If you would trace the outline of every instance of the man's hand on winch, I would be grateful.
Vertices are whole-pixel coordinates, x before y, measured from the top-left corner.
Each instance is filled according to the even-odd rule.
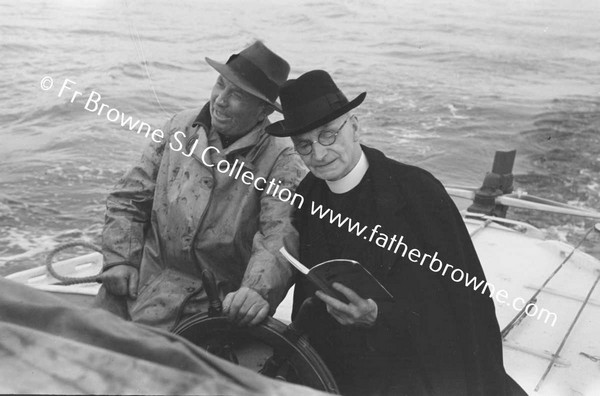
[[[223,302],[223,312],[229,320],[240,325],[246,325],[253,326],[262,322],[267,316],[269,312],[269,304],[259,293],[252,289],[247,287],[242,287],[238,290],[227,294]]]

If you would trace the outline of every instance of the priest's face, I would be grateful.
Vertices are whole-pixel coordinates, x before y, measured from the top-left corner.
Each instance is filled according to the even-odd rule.
[[[358,140],[359,134],[359,126],[356,117],[346,114],[325,125],[303,134],[292,137],[296,150],[312,173],[318,178],[330,181],[338,180],[344,177],[355,167],[361,157],[361,148]]]

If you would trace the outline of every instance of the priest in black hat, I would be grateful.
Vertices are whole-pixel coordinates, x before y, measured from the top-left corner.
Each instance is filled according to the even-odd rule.
[[[300,305],[307,298],[315,295],[324,302],[310,333],[310,340],[332,370],[343,395],[524,395],[523,391],[504,371],[499,328],[491,298],[455,282],[415,262],[413,250],[432,255],[483,281],[485,276],[461,216],[440,182],[425,170],[389,159],[381,151],[359,144],[360,124],[352,111],[366,98],[364,92],[350,102],[325,71],[315,70],[287,82],[280,91],[284,119],[266,128],[274,136],[291,136],[297,151],[310,171],[296,191],[309,202],[296,211],[295,223],[300,235],[300,260],[307,268],[330,259],[343,258],[357,260],[394,296],[393,301],[373,300],[339,284],[333,286],[348,299],[345,303],[316,290],[306,277],[299,275],[296,284],[293,315],[297,315]],[[320,205],[334,213],[323,217],[313,210]],[[348,222],[331,221],[338,214]],[[361,226],[350,231],[351,222]],[[395,240],[394,245],[386,243],[390,237]]]

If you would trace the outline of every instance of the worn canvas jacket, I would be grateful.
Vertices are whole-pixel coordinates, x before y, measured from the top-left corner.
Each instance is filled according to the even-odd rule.
[[[293,192],[305,173],[305,168],[288,139],[274,138],[264,132],[268,119],[224,150],[217,133],[210,133],[210,111],[207,103],[202,110],[185,111],[172,117],[163,128],[165,136],[159,143],[151,142],[144,152],[140,162],[124,175],[108,198],[103,239],[106,269],[122,263],[140,269],[139,294],[137,300],[128,302],[133,320],[164,327],[173,321],[174,313],[187,293],[198,287],[201,271],[206,268],[214,274],[221,299],[228,292],[247,286],[259,292],[269,302],[272,313],[283,298],[290,282],[291,269],[278,252],[285,237],[293,244],[298,240],[290,219],[293,209],[292,204],[245,183],[234,174],[218,172],[215,166],[221,160],[244,165],[243,172],[251,171],[255,179],[261,177]]]

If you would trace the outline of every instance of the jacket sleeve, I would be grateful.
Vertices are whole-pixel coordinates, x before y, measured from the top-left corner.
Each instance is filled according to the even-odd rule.
[[[104,270],[117,265],[129,265],[139,269],[144,243],[144,236],[150,220],[156,182],[158,171],[168,139],[173,117],[166,124],[163,129],[167,136],[158,143],[152,140],[146,147],[138,164],[133,167],[120,179],[107,198],[105,217],[105,222],[102,234],[102,248],[105,259]]]
[[[296,254],[298,245],[298,234],[292,223],[293,211],[299,203],[299,199],[285,202],[265,192],[262,193],[260,202],[261,208],[258,229],[253,239],[252,253],[241,285],[258,291],[269,303],[272,315],[293,282],[293,276],[292,267],[279,252],[285,240],[286,245],[294,250],[291,254]],[[280,188],[286,188],[294,193],[298,185],[306,173],[306,169],[298,155],[292,148],[288,147],[282,151],[278,157],[268,178],[270,180],[281,181]]]

